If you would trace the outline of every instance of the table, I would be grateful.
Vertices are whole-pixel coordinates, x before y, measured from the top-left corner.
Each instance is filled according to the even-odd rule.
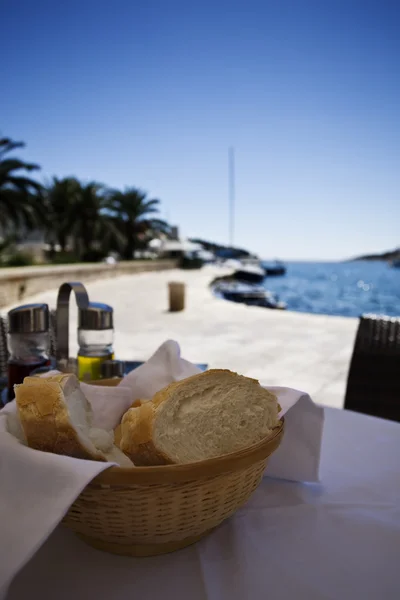
[[[150,558],[118,557],[97,551],[87,546],[66,529],[59,527],[15,579],[6,600],[20,600],[36,598],[43,600],[85,600],[92,598],[119,600],[132,598],[170,600],[333,600],[400,599],[400,424],[346,411],[326,409],[326,422],[322,452],[321,485],[307,485],[265,478],[247,505],[206,539],[193,546],[172,554]]]

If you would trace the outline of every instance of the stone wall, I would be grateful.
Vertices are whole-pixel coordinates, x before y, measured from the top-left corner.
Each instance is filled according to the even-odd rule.
[[[7,268],[0,269],[0,308],[12,304],[23,302],[27,297],[44,291],[57,288],[66,281],[79,281],[85,284],[99,279],[110,278],[149,271],[167,270],[177,268],[177,260],[137,260],[117,263],[115,266],[102,263],[31,267]]]

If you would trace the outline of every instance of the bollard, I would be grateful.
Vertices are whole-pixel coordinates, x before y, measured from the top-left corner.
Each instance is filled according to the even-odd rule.
[[[168,282],[169,296],[169,312],[175,312],[184,310],[185,306],[185,284],[178,282]]]

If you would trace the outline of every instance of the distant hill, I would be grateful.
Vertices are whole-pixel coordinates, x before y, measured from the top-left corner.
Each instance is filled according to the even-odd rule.
[[[379,254],[371,254],[359,256],[351,259],[350,260],[380,261],[389,261],[396,260],[400,259],[400,247],[391,251],[387,251]]]
[[[230,247],[217,244],[216,243],[197,238],[190,238],[189,241],[200,245],[206,250],[212,252],[217,256],[221,258],[236,258],[234,259],[256,257],[248,251],[244,249],[235,247]]]

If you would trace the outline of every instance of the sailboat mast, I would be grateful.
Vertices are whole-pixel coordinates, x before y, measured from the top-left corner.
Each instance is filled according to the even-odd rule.
[[[228,153],[228,159],[229,181],[229,243],[232,248],[234,241],[234,233],[235,221],[234,217],[235,205],[235,161],[234,148],[230,146]]]

